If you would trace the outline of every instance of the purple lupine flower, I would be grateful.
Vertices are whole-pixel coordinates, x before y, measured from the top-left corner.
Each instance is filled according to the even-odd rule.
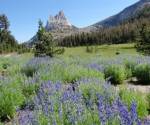
[[[102,96],[100,95],[98,95],[98,108],[99,118],[102,125],[105,125],[106,123],[106,119],[107,121],[105,114],[105,107],[103,103],[103,99],[104,100]]]
[[[118,107],[119,115],[121,119],[121,124],[124,125],[132,125],[132,120],[128,111],[128,109],[120,100],[119,98],[118,100]]]
[[[142,125],[142,123],[140,119],[137,120],[137,125]],[[145,125],[145,124],[144,123],[144,125]]]
[[[63,94],[62,99],[61,98],[62,102],[63,102],[67,100],[68,100],[69,96],[68,90],[67,92],[66,90]]]
[[[75,94],[72,94],[71,99],[74,103],[78,103],[79,99],[79,95],[77,93],[73,93]]]
[[[93,64],[89,64],[88,67],[92,69],[98,70],[99,71],[104,72],[104,66],[103,65],[99,65],[96,63],[91,63]]]
[[[62,83],[57,82],[56,84],[52,84],[52,82],[50,81],[43,83],[39,88],[39,89],[35,98],[35,104],[38,108],[37,107],[36,112],[39,112],[43,114],[52,124],[56,125],[58,121],[62,122],[63,125],[63,121],[62,119],[64,115],[68,120],[69,124],[75,125],[79,122],[82,123],[82,120],[86,120],[85,113],[86,109],[90,107],[91,108],[93,112],[91,113],[98,111],[99,119],[102,125],[105,125],[108,121],[113,119],[114,118],[118,118],[119,122],[120,121],[121,125],[132,125],[133,121],[136,121],[137,125],[140,125],[141,121],[139,120],[137,115],[136,112],[136,105],[134,102],[131,106],[131,112],[129,112],[127,108],[123,103],[121,100],[117,99],[117,101],[111,100],[111,103],[110,100],[113,92],[111,91],[112,87],[110,84],[102,85],[100,85],[104,88],[101,94],[97,94],[96,93],[98,101],[96,100],[95,99],[95,93],[96,92],[91,89],[89,93],[90,95],[89,99],[85,100],[81,92],[77,92],[79,91],[77,89],[73,90],[71,85],[66,87],[68,88],[66,89],[62,88],[63,86],[59,85]],[[97,105],[97,109],[93,108],[96,104]],[[79,84],[86,84],[83,81]],[[28,117],[31,122],[32,118]],[[55,113],[58,117],[56,119]],[[88,103],[88,106],[86,106],[86,103]],[[53,106],[57,105],[56,106],[56,107]]]
[[[137,110],[137,106],[136,102],[133,102],[131,105],[130,113],[131,113],[132,124],[136,123],[138,121]]]
[[[55,85],[56,92],[57,90],[58,92],[61,88],[61,83],[59,82],[58,81]]]
[[[22,113],[21,111],[18,119],[19,125],[24,125],[33,124],[37,123],[36,119],[34,117],[33,113],[30,111],[23,111]]]
[[[60,103],[58,111],[60,119],[64,118],[63,117],[63,114],[62,103]]]
[[[113,114],[110,104],[106,104],[105,106],[106,114],[106,118],[107,120],[111,118],[113,115]]]
[[[150,120],[146,119],[146,121],[145,119],[143,124],[146,125],[150,125]]]
[[[69,116],[68,114],[69,123],[70,121],[71,125],[75,125],[76,124],[76,120],[74,116],[70,114]]]
[[[54,111],[54,105],[52,101],[51,100],[50,107],[50,112],[53,113]]]
[[[43,112],[45,116],[49,116],[49,106],[46,102],[43,107]]]

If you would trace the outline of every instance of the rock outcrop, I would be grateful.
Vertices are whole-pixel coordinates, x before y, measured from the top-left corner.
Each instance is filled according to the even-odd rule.
[[[50,31],[59,30],[61,30],[72,29],[73,27],[73,25],[69,22],[65,16],[64,12],[62,11],[60,11],[57,15],[53,16],[50,16],[48,22],[47,20],[46,28],[45,26],[46,30]]]

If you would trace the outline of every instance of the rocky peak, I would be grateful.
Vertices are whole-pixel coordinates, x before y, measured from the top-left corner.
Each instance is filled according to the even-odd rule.
[[[55,18],[59,17],[58,18],[66,19],[65,15],[63,11],[63,10],[59,12],[55,17]]]
[[[69,22],[65,16],[64,12],[62,11],[59,12],[59,13],[54,16],[50,16],[48,22],[47,20],[46,29],[49,31],[56,30],[60,30],[67,29],[72,27],[71,23]]]

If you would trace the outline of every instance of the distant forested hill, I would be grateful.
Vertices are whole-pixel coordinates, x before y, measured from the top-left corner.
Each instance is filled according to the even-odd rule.
[[[101,44],[110,44],[125,43],[137,41],[136,40],[139,34],[139,31],[141,27],[143,24],[147,26],[145,27],[150,27],[150,4],[146,4],[133,15],[129,18],[125,20],[119,24],[115,26],[109,27],[100,28],[98,31],[94,32],[84,33],[85,32],[78,34],[72,35],[64,38],[60,43],[61,46],[69,46],[67,47],[74,46],[90,45]]]

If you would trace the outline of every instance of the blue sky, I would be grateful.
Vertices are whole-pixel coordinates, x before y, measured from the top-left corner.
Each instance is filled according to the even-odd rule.
[[[59,10],[63,10],[66,16],[70,22],[74,25],[78,27],[82,27],[90,25],[106,18],[115,14],[119,12],[126,7],[138,1],[139,0],[0,0],[0,13],[3,13],[7,15],[9,19],[11,26],[10,24],[10,29],[12,33],[20,43],[29,40],[37,31],[38,23],[38,19],[41,19],[45,24],[47,20],[49,16],[49,15],[53,15],[57,14]]]

